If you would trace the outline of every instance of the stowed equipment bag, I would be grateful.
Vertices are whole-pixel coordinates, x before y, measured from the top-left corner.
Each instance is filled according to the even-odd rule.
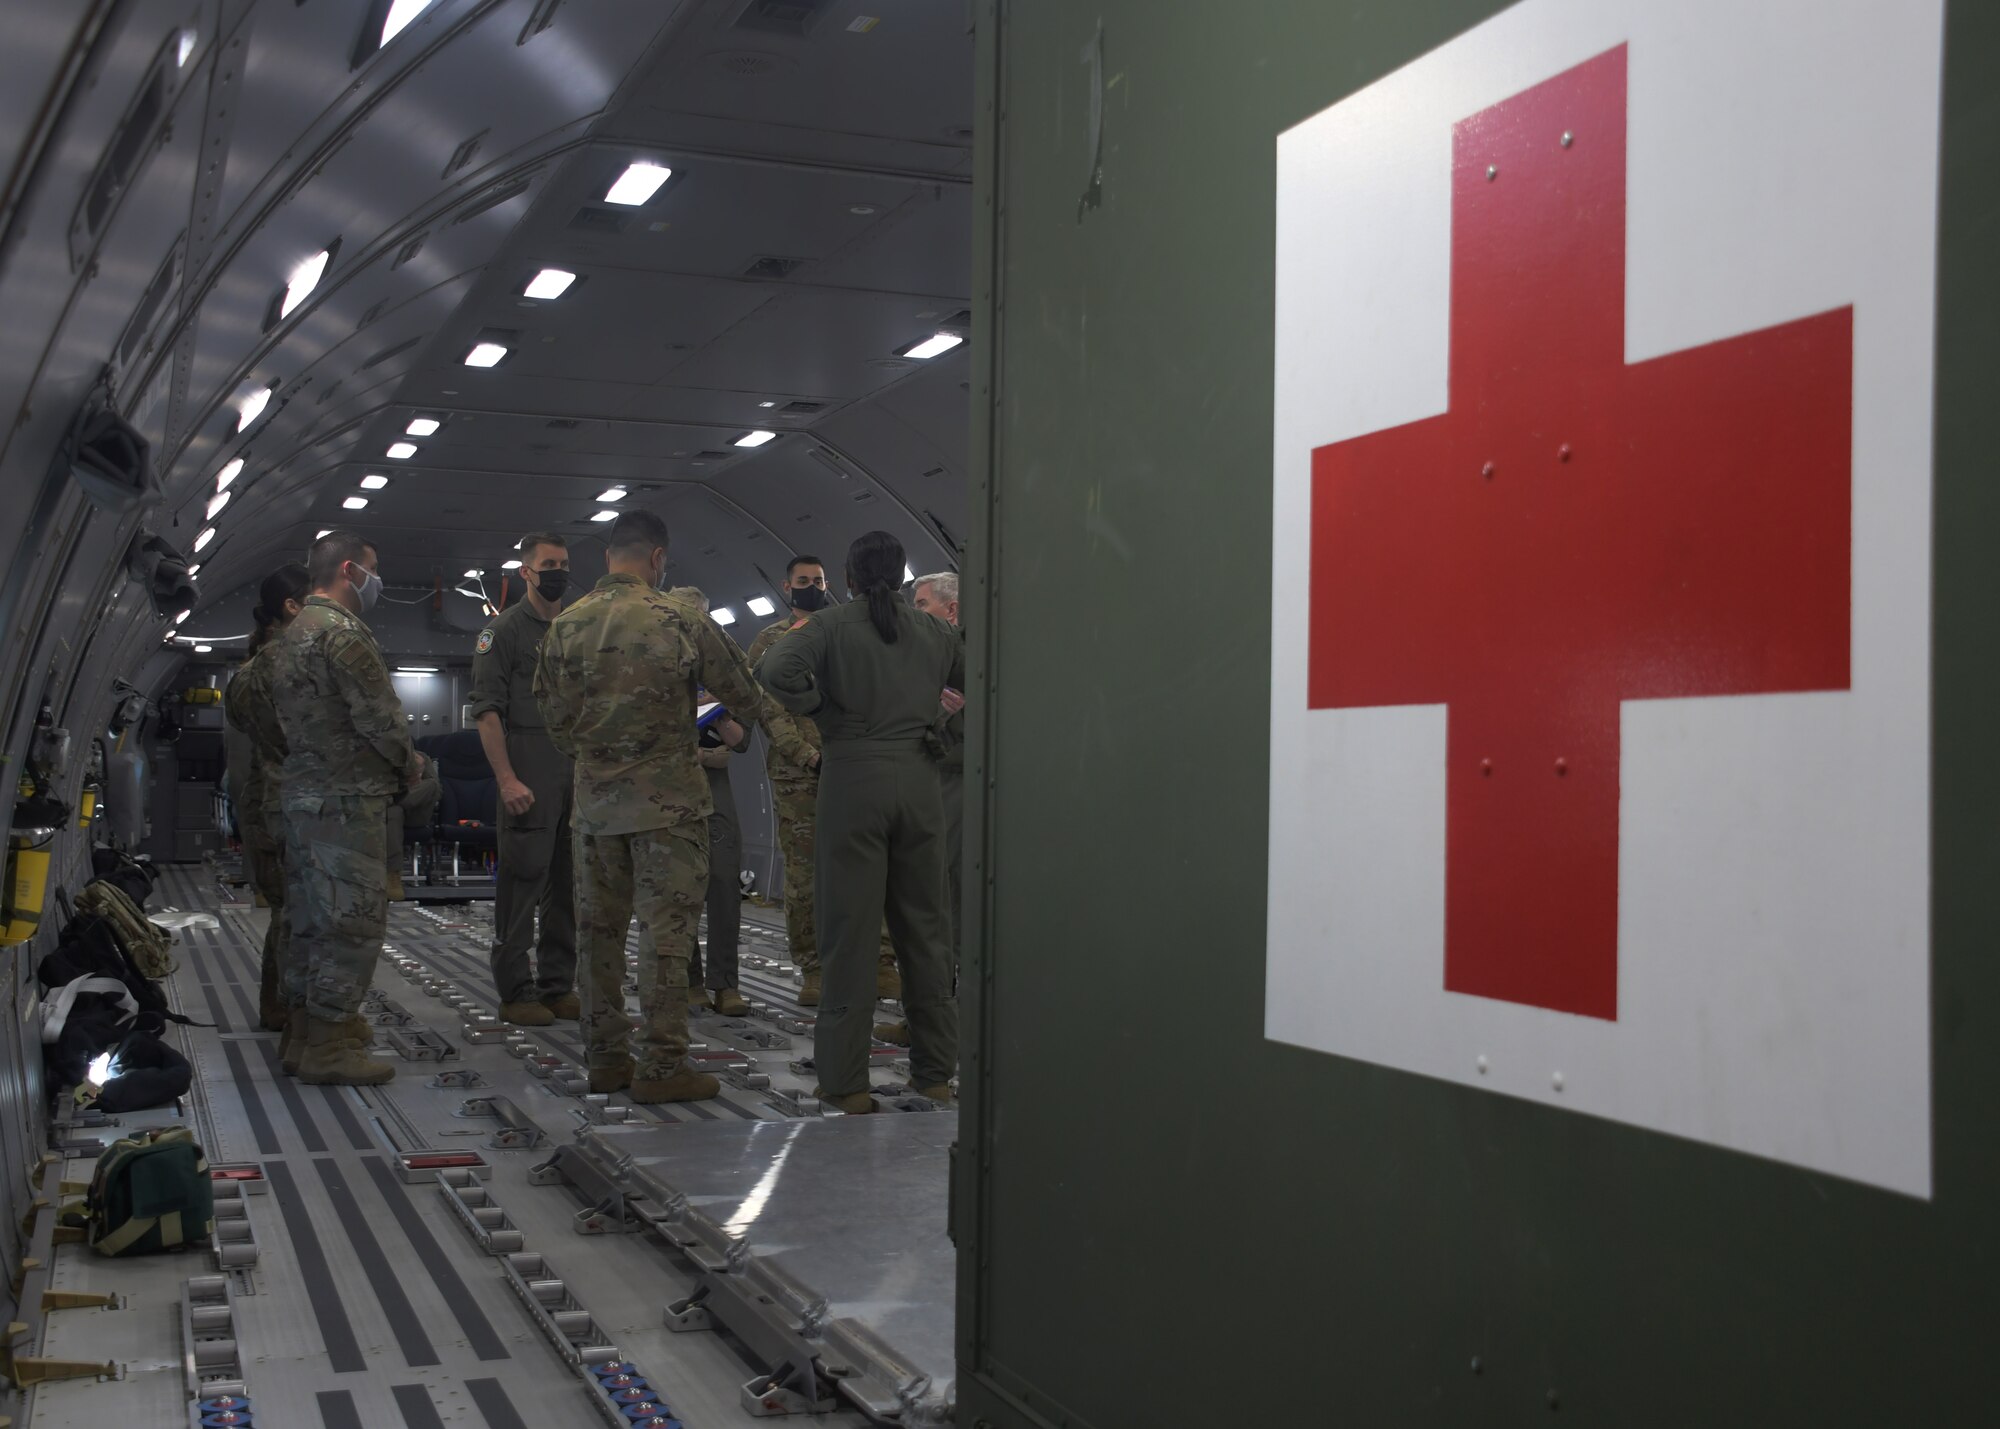
[[[64,1223],[87,1228],[89,1244],[106,1256],[157,1252],[209,1242],[213,1227],[213,1187],[203,1153],[189,1128],[177,1127],[137,1134],[114,1142],[100,1155],[86,1197],[65,1207]]]
[[[174,937],[171,932],[152,923],[129,894],[115,883],[101,878],[88,883],[76,896],[75,905],[78,913],[105,918],[111,925],[120,943],[140,973],[149,979],[164,980],[177,969],[169,951]]]

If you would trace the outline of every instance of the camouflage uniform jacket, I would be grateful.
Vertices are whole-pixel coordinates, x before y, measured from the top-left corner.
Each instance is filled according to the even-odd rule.
[[[533,688],[556,745],[576,761],[573,829],[585,835],[618,834],[701,824],[713,810],[707,779],[697,759],[696,694],[704,687],[735,711],[759,710],[762,697],[741,652],[713,621],[627,574],[613,573],[554,620],[542,645]]]
[[[817,779],[817,768],[808,761],[821,751],[820,731],[812,721],[788,711],[774,699],[766,699],[764,724],[767,740],[767,772],[774,786],[793,788],[812,785]],[[789,613],[759,633],[750,648],[747,659],[752,669],[756,670],[766,653],[793,628],[795,616]]]
[[[366,624],[342,606],[316,593],[308,598],[301,613],[272,644],[270,686],[286,749],[282,777],[286,794],[396,796],[403,791],[414,754],[403,709],[378,646]]]
[[[287,755],[285,736],[278,719],[271,682],[277,641],[272,640],[249,658],[230,681],[223,700],[228,723],[248,739],[251,750],[248,774],[242,788],[241,809],[268,815],[279,807],[281,770]]]

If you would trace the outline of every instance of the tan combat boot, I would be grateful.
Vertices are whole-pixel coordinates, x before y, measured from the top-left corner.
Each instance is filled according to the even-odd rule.
[[[291,1005],[288,1009],[288,1020],[280,1042],[279,1053],[281,1068],[285,1074],[296,1076],[306,1047],[308,1024],[309,1018],[303,1003]]]
[[[847,1115],[872,1114],[878,1110],[871,1094],[865,1091],[838,1097],[827,1097],[821,1088],[815,1087],[814,1094],[821,1102],[823,1107],[829,1108]]]
[[[619,1067],[612,1068],[591,1068],[588,1075],[589,1091],[593,1093],[606,1094],[622,1090],[632,1085],[634,1070],[634,1061],[627,1056]]]
[[[719,1095],[720,1083],[714,1076],[692,1071],[683,1066],[667,1077],[635,1078],[630,1085],[629,1096],[633,1102],[646,1104],[710,1100]]]
[[[711,995],[709,990],[702,986],[691,986],[688,990],[688,1003],[690,1008],[697,1009],[705,1009],[711,1006]]]
[[[545,1004],[554,1019],[560,1021],[575,1021],[580,1019],[580,1000],[578,994],[572,991],[554,998],[546,1000]]]
[[[801,1006],[816,1007],[821,1003],[821,973],[816,969],[804,973],[800,990],[797,999]]]
[[[556,1019],[550,1007],[538,1001],[503,1002],[499,1008],[500,1021],[513,1025],[538,1027],[552,1025]]]
[[[899,1021],[892,1023],[882,1023],[873,1025],[872,1032],[876,1040],[893,1045],[906,1048],[910,1046],[910,1035],[907,1021]]]
[[[392,902],[405,900],[406,894],[399,868],[388,870],[386,882],[387,886],[387,899]]]
[[[716,1012],[724,1017],[742,1017],[750,1011],[750,1005],[737,988],[725,988],[713,992],[713,1005]]]
[[[351,1018],[331,1022],[309,1018],[305,1050],[299,1064],[298,1078],[305,1083],[320,1085],[376,1085],[392,1080],[396,1071],[390,1064],[370,1058],[364,1051],[365,1043],[355,1036]]]
[[[878,1000],[899,1000],[902,995],[902,986],[899,971],[893,963],[878,963],[877,992]]]
[[[949,1104],[956,1100],[956,1095],[950,1083],[931,1086],[914,1087],[914,1090],[920,1095],[940,1104]]]

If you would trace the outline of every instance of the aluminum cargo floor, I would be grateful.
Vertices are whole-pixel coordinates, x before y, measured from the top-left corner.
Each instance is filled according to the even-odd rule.
[[[811,1050],[779,932],[746,922],[744,985],[763,1015],[741,1023],[698,1015],[692,1034],[733,1079],[716,1102],[654,1109],[579,1099],[573,1083],[581,1052],[573,1022],[477,1044],[466,1033],[493,1004],[485,964],[491,905],[392,907],[375,1054],[396,1062],[396,1081],[369,1089],[308,1087],[278,1072],[275,1035],[256,1030],[256,958],[266,915],[208,868],[171,868],[150,907],[214,911],[221,926],[182,932],[170,992],[178,1008],[212,1027],[174,1029],[197,1073],[184,1107],[126,1115],[110,1126],[71,1127],[67,1177],[86,1177],[97,1144],[141,1125],[191,1124],[213,1165],[244,1164],[256,1189],[232,1203],[243,1213],[225,1246],[154,1257],[103,1259],[76,1245],[59,1249],[50,1270],[54,1289],[118,1292],[123,1308],[57,1310],[21,1353],[118,1362],[123,1378],[44,1383],[30,1393],[23,1422],[39,1429],[194,1424],[182,1323],[188,1290],[232,1298],[229,1336],[207,1332],[202,1376],[238,1375],[262,1429],[429,1429],[440,1425],[549,1429],[626,1422],[551,1327],[565,1327],[634,1365],[687,1429],[754,1423],[742,1391],[764,1369],[726,1335],[674,1333],[663,1321],[664,1307],[694,1295],[704,1272],[685,1250],[649,1227],[607,1235],[572,1188],[529,1174],[596,1117],[629,1134],[817,1132],[847,1119],[787,1116],[787,1108],[813,1110],[809,1082],[788,1067]],[[490,1253],[429,1170],[405,1180],[399,1155],[470,1152],[487,1163],[478,1189],[490,1221],[505,1223],[531,1261]],[[949,1256],[928,1255],[939,1338],[948,1360],[952,1287]],[[778,1174],[756,1233],[788,1223],[795,1197]],[[933,1113],[850,1120],[925,1124],[947,1144],[957,1117]],[[420,1058],[441,1042],[457,1054],[450,1061],[407,1060],[389,1049],[391,1034]],[[941,1228],[946,1196],[941,1175],[923,1215]],[[857,1427],[865,1418],[849,1408],[812,1422]],[[223,1317],[220,1297],[202,1315]]]

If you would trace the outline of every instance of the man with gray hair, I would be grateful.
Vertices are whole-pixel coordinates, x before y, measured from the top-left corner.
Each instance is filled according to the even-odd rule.
[[[946,820],[949,906],[955,978],[962,951],[962,850],[964,699],[962,691],[947,688],[940,692],[940,732],[946,751],[938,767]],[[959,578],[954,572],[940,572],[918,577],[913,587],[912,604],[917,610],[941,619],[963,633],[960,623]],[[876,1038],[906,1047],[910,1041],[906,1021],[875,1025]]]

